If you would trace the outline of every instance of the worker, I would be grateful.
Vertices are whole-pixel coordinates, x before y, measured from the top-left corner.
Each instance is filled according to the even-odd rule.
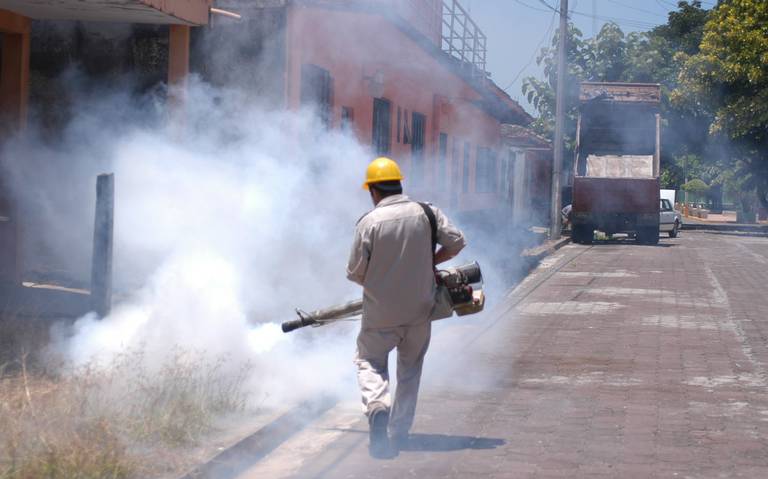
[[[562,229],[564,230],[570,230],[572,226],[572,204],[568,204],[561,209]]]
[[[363,313],[355,360],[364,411],[369,420],[370,454],[375,457],[386,457],[407,444],[408,434],[413,422],[423,362],[430,341],[431,329],[430,314],[435,304],[436,285],[434,266],[455,257],[465,246],[464,236],[437,207],[415,202],[403,194],[402,182],[403,176],[396,162],[388,158],[380,157],[371,162],[367,169],[363,187],[369,191],[374,208],[357,222],[347,270],[347,278],[363,286]],[[393,401],[389,391],[388,355],[397,348],[397,385]],[[434,252],[432,221],[436,224],[434,240],[442,247]],[[434,215],[430,220],[426,208]]]

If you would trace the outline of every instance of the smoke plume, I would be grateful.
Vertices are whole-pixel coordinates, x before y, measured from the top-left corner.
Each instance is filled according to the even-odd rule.
[[[320,335],[301,332],[288,336],[279,331],[278,322],[292,318],[293,307],[314,308],[355,298],[360,290],[345,279],[344,270],[355,220],[369,208],[369,199],[359,184],[370,153],[342,132],[324,130],[311,112],[268,111],[249,106],[235,90],[222,90],[192,79],[188,88],[185,111],[159,111],[159,101],[113,93],[82,99],[82,107],[56,143],[42,141],[34,129],[7,145],[3,157],[24,159],[4,164],[23,210],[34,213],[24,232],[34,239],[24,250],[27,269],[66,271],[71,277],[85,281],[89,272],[95,178],[100,172],[116,173],[115,268],[116,300],[112,313],[104,319],[89,313],[58,338],[54,348],[72,364],[107,363],[126,350],[141,349],[149,367],[160,364],[177,348],[199,351],[211,357],[228,356],[234,368],[247,361],[255,362],[258,388],[278,401],[322,388],[331,392],[351,368],[354,343],[350,328],[336,328]],[[302,364],[322,364],[297,382],[278,379],[300,374]]]

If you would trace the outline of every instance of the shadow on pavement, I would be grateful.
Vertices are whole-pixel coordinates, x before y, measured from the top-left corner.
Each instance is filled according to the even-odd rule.
[[[494,449],[505,444],[504,439],[467,436],[459,436],[436,434],[416,434],[409,435],[408,439],[398,447],[402,451],[417,451],[444,452],[471,449]]]
[[[638,243],[633,240],[596,240],[590,245],[595,246],[624,245],[631,245],[641,247],[668,248],[677,246],[677,244],[675,243],[660,242],[656,244],[646,244]]]

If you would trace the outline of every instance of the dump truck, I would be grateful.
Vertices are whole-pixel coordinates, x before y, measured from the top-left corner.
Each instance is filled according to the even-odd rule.
[[[579,243],[592,243],[595,229],[607,234],[626,233],[642,244],[657,244],[659,239],[660,187],[659,179],[660,161],[660,84],[582,82],[580,87],[573,183],[571,216],[573,241]]]

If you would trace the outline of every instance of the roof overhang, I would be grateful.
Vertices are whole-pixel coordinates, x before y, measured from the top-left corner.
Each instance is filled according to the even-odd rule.
[[[528,128],[514,124],[501,124],[501,135],[504,142],[507,146],[521,148],[531,150],[531,149],[540,150],[552,151],[552,146],[550,141],[534,132]]]
[[[194,26],[207,24],[212,0],[50,0],[0,0],[0,8],[34,19],[45,20],[97,21],[135,23],[166,24],[177,24]]]

